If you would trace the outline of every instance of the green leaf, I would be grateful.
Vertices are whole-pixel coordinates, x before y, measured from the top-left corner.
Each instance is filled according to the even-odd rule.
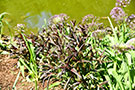
[[[124,85],[123,87],[122,80],[121,82],[122,76],[121,75],[117,75],[119,74],[114,70],[116,69],[111,68],[113,69],[108,69],[108,73],[110,74],[115,78],[119,85],[121,89],[121,90],[125,90]]]
[[[113,87],[112,82],[109,76],[107,75],[105,75],[106,80],[107,80],[110,87],[110,90],[114,90]]]
[[[24,76],[25,78],[24,71],[24,64],[23,66],[19,60],[20,71],[21,70],[23,78]]]
[[[19,72],[13,85],[12,90],[15,90],[13,89],[17,90],[15,88],[16,85],[20,75],[20,70]]]
[[[19,60],[29,71],[29,72],[33,72],[32,71],[29,67],[24,61],[21,57]]]
[[[121,67],[119,71],[120,72],[124,74],[125,73],[128,71],[128,67],[126,63],[126,62],[123,61],[121,65]]]
[[[1,54],[7,55],[11,54],[10,53],[6,51],[2,51]]]
[[[49,89],[53,89],[52,88],[57,86],[61,84],[61,82],[56,82],[52,84],[49,86]],[[47,88],[43,89],[46,90],[47,90]]]
[[[6,12],[4,12],[0,14],[0,19],[3,19],[4,15],[10,14]]]
[[[130,70],[131,79],[134,84],[135,84],[135,70]]]
[[[128,53],[126,53],[127,61],[128,65],[130,66],[132,63],[131,59],[132,61],[131,57],[132,58],[130,54]]]

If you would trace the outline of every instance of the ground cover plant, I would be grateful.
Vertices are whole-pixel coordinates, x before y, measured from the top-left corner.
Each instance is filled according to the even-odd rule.
[[[134,79],[135,73],[135,37],[134,35],[135,31],[135,15],[131,15],[129,16],[124,12],[124,8],[129,4],[130,0],[117,0],[116,7],[113,8],[110,14],[111,18],[109,17],[96,17],[92,15],[88,15],[84,17],[82,21],[78,23],[74,20],[70,20],[66,14],[61,14],[52,16],[46,24],[46,20],[42,30],[37,34],[32,34],[26,35],[25,32],[26,27],[22,24],[18,24],[16,28],[18,34],[12,38],[12,42],[1,43],[1,54],[3,50],[9,52],[14,58],[18,58],[18,64],[20,68],[21,73],[27,81],[35,82],[35,89],[37,90],[38,88],[37,82],[43,82],[43,86],[46,80],[47,82],[47,87],[44,87],[45,90],[53,89],[57,86],[59,89],[72,90],[101,90],[99,89],[108,90],[131,90],[135,89],[135,77]],[[107,20],[110,26],[107,26],[100,22],[101,18]],[[117,24],[113,25],[112,20]],[[3,49],[3,45],[7,46]],[[5,40],[4,35],[2,40]]]

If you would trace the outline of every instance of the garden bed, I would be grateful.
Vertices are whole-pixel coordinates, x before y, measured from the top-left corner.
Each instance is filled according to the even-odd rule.
[[[124,11],[119,5],[123,5],[123,9],[128,2],[126,1],[122,3],[117,1],[117,7],[113,8],[110,14],[112,18],[111,20],[109,16],[107,17],[97,17],[92,15],[88,15],[84,17],[82,21],[78,23],[74,20],[70,20],[66,14],[61,14],[53,16],[49,19],[48,23],[44,24],[42,30],[37,33],[39,34],[30,33],[32,34],[25,34],[26,28],[24,24],[19,24],[14,28],[19,32],[14,36],[8,36],[1,34],[0,43],[0,50],[1,56],[0,61],[0,68],[1,82],[0,84],[2,89],[14,88],[26,90],[29,89],[42,90],[42,89],[46,90],[50,89],[59,90],[98,90],[102,89],[105,90],[131,90],[135,88],[135,27],[135,15],[128,16]],[[101,19],[105,19],[109,21],[110,26],[107,26],[100,22]],[[112,19],[114,20],[116,25],[114,26],[112,22]],[[11,59],[10,55],[16,59]],[[5,14],[4,12],[1,16]],[[6,55],[1,55],[3,54],[8,54]]]

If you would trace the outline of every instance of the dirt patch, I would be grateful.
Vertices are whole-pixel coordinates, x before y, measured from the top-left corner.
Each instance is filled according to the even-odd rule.
[[[17,68],[17,64],[18,60],[16,59],[12,59],[7,55],[0,55],[0,86],[1,90],[12,90],[13,85],[17,76],[19,72],[19,68]],[[21,90],[29,90],[33,88],[34,87],[34,83],[31,83],[24,81],[23,77],[20,75],[19,79],[17,83],[16,88],[18,90],[18,89]]]
[[[0,77],[1,75],[0,80],[0,86],[2,89],[3,90],[8,90],[9,89],[10,90],[13,84],[16,77],[15,77],[17,74],[18,70],[14,67],[17,63],[17,60],[15,59],[9,59],[9,56],[5,55],[0,55]]]
[[[0,89],[3,90],[12,90],[13,85],[19,72],[19,68],[17,68],[17,64],[18,60],[16,59],[11,59],[10,56],[6,55],[0,55]],[[18,81],[16,85],[16,90],[35,90],[35,84],[31,82],[27,82],[22,76],[21,73],[18,80]],[[46,81],[44,87],[43,86],[41,82],[38,82],[38,90],[44,90],[44,89],[47,85],[47,81]],[[64,89],[54,88],[56,89],[52,89],[55,90],[62,90]],[[51,86],[51,83],[50,84]]]

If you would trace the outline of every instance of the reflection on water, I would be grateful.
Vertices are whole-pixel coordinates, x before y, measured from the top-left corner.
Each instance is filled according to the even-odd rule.
[[[78,21],[82,19],[82,17],[83,17],[88,14],[92,14],[96,16],[108,16],[111,10],[115,5],[116,0],[0,0],[0,13],[4,12],[5,11],[11,14],[9,18],[10,20],[11,18],[10,23],[13,27],[16,26],[17,23],[21,23],[25,24],[30,28],[33,30],[34,30],[38,30],[33,28],[41,27],[42,26],[44,22],[44,18],[48,19],[51,16],[55,14],[65,13],[71,17],[72,19],[76,19]],[[132,1],[129,7],[127,9],[126,7],[126,12],[130,13],[128,14],[135,13],[135,7],[134,9],[135,1],[135,0],[132,0]],[[37,31],[33,31],[35,32]]]
[[[44,19],[48,20],[51,15],[52,17],[51,13],[48,13],[44,11],[40,13],[41,14],[31,16],[30,13],[28,13],[26,14],[27,18],[25,19],[24,20],[25,23],[27,23],[27,27],[30,28],[34,28],[38,27],[41,28],[44,23]]]

